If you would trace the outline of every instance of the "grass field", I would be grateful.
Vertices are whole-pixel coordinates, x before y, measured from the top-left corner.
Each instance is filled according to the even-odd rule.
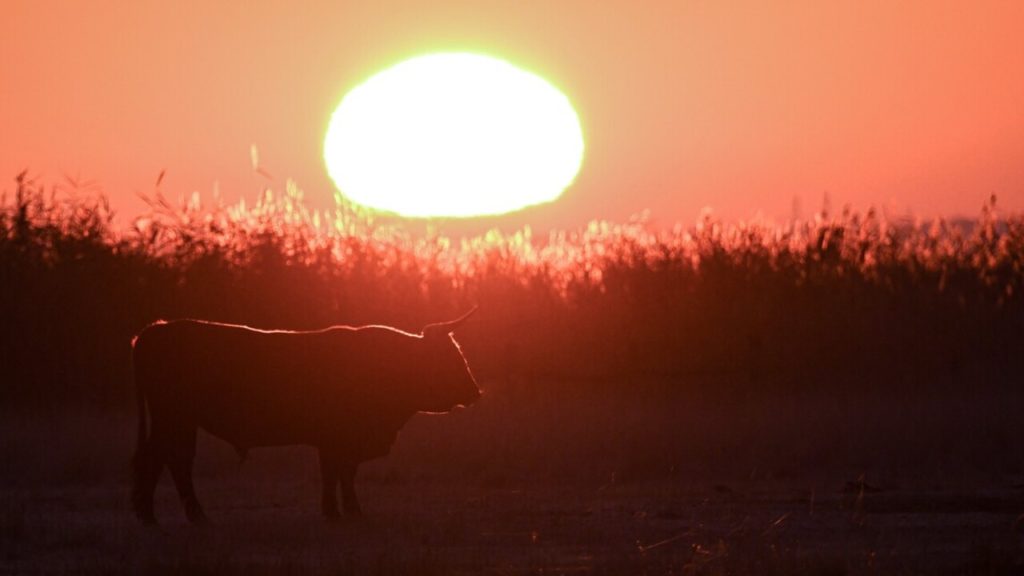
[[[134,417],[119,413],[6,417],[3,423],[0,558],[7,573],[312,574],[1013,574],[1024,568],[1024,485],[1017,439],[1024,437],[1020,396],[955,404],[939,398],[930,406],[896,406],[882,400],[821,397],[741,404],[687,398],[638,399],[607,392],[582,397],[555,392],[523,394],[507,383],[484,382],[487,393],[477,406],[445,416],[416,416],[404,430],[390,456],[363,466],[356,482],[367,518],[330,523],[319,517],[316,457],[312,449],[258,449],[242,464],[231,448],[210,436],[201,436],[195,481],[213,524],[197,528],[187,523],[168,477],[157,491],[160,528],[138,526],[128,506],[128,460],[133,447]],[[951,431],[944,420],[952,415],[964,427]]]
[[[453,240],[428,226],[416,234],[341,201],[330,213],[310,211],[295,185],[265,193],[255,205],[152,200],[153,210],[120,229],[103,197],[32,183],[21,175],[13,194],[0,197],[0,573],[302,574],[1024,574],[1024,296],[1024,217],[998,215],[993,197],[974,221],[889,222],[874,210],[820,213],[805,221],[724,223],[704,215],[693,225],[656,230],[641,220],[536,236],[528,229]],[[388,457],[362,466],[356,483],[367,519],[329,524],[319,516],[316,458],[308,448],[255,450],[241,466],[233,450],[214,438],[201,437],[195,484],[213,525],[188,526],[168,478],[157,490],[159,529],[139,527],[128,508],[129,464],[135,437],[129,342],[142,327],[159,318],[192,317],[292,330],[379,322],[414,331],[429,322],[453,318],[476,304],[481,309],[456,335],[486,394],[475,406],[443,417],[414,416]]]

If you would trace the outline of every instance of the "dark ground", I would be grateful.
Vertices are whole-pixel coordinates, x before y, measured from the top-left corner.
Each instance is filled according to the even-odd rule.
[[[1020,438],[1024,437],[1021,394],[987,391],[970,398],[912,398],[809,396],[741,401],[694,396],[624,397],[621,392],[570,393],[574,387],[538,382],[482,383],[488,392],[477,406],[446,416],[416,416],[402,433],[390,457],[362,466],[356,485],[368,518],[329,524],[319,516],[316,456],[305,448],[255,450],[240,467],[232,449],[210,436],[201,436],[195,483],[213,524],[199,528],[187,524],[167,474],[158,490],[159,529],[138,526],[128,507],[129,459],[134,443],[134,413],[6,414],[0,425],[0,573],[405,574],[1024,574],[1024,472]]]

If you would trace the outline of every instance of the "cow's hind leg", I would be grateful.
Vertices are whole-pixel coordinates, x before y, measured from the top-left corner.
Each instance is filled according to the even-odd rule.
[[[196,428],[190,430],[177,432],[169,442],[167,463],[186,514],[187,519],[193,523],[205,523],[207,519],[197,498],[194,487],[192,478],[196,439]]]
[[[339,515],[337,504],[337,489],[339,473],[338,459],[324,448],[320,448],[319,452],[322,486],[322,513],[329,519],[337,519]]]
[[[357,499],[354,487],[354,481],[358,464],[349,462],[342,462],[339,467],[339,471],[343,508],[346,515],[353,516],[362,516],[362,511]]]
[[[143,524],[156,524],[154,508],[154,494],[156,486],[164,466],[164,460],[165,456],[159,445],[150,437],[143,441],[137,449],[132,461],[133,473],[132,503],[135,514]]]

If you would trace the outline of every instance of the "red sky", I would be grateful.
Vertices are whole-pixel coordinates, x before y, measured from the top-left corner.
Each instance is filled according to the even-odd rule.
[[[89,1],[6,1],[0,23],[0,190],[13,190],[13,177],[25,167],[44,182],[57,183],[67,175],[98,181],[122,213],[135,214],[144,207],[134,194],[151,191],[160,170],[168,170],[163,186],[167,194],[211,193],[215,180],[226,199],[254,198],[264,183],[249,167],[249,147],[258,144],[265,167],[279,179],[293,177],[316,205],[327,206],[333,189],[321,161],[321,144],[330,114],[345,92],[374,71],[405,57],[428,51],[462,49],[494,54],[541,74],[566,92],[580,111],[588,153],[576,184],[555,204],[528,214],[539,222],[574,227],[598,216],[621,220],[647,208],[657,223],[692,222],[706,205],[728,219],[790,216],[797,197],[805,215],[819,208],[827,192],[833,205],[880,206],[898,215],[975,214],[988,194],[997,193],[1004,210],[1024,210],[1024,1],[967,1],[645,2],[577,1],[451,2]]]

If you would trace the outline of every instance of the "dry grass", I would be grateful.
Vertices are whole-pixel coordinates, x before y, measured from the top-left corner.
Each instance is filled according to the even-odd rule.
[[[906,435],[916,427],[921,435],[948,433],[939,421],[947,406],[920,407],[914,425],[890,417],[881,403],[865,401],[842,408],[824,398],[759,405],[651,401],[605,393],[576,398],[560,392],[517,399],[491,381],[485,399],[470,409],[442,417],[418,416],[405,428],[392,455],[364,466],[356,483],[369,519],[328,524],[319,517],[316,460],[311,449],[257,449],[241,467],[231,447],[202,435],[195,482],[214,524],[200,529],[188,525],[167,477],[157,491],[160,529],[137,526],[126,500],[134,418],[106,413],[4,418],[0,454],[6,464],[0,490],[0,557],[13,573],[386,574],[918,574],[1007,574],[1024,567],[1019,541],[1020,469],[1007,469],[1015,450],[983,445],[981,439],[958,447]],[[985,412],[983,424],[1020,438],[1019,405]],[[985,460],[969,461],[963,456],[981,451]],[[849,490],[860,477],[870,489]]]
[[[463,337],[476,370],[490,376],[526,375],[578,382],[588,379],[607,383],[635,377],[679,383],[704,375],[744,375],[727,395],[777,395],[835,375],[904,394],[920,385],[962,388],[1006,384],[1022,367],[1024,217],[998,217],[994,198],[985,204],[979,219],[961,224],[888,222],[873,211],[816,215],[812,220],[782,224],[718,222],[705,215],[694,226],[655,231],[640,221],[619,225],[603,222],[537,239],[529,229],[456,240],[433,233],[415,235],[340,200],[333,212],[311,212],[293,183],[282,193],[267,192],[256,205],[202,205],[196,196],[177,205],[155,194],[151,213],[135,219],[130,229],[117,230],[102,195],[41,187],[21,179],[13,196],[0,211],[0,310],[7,320],[0,328],[0,360],[11,373],[1,399],[126,404],[127,343],[134,332],[157,317],[200,317],[263,326],[305,328],[336,324],[387,323],[412,330],[480,303],[481,311]]]
[[[1020,550],[1024,392],[1018,382],[1024,366],[1023,217],[998,217],[993,199],[974,222],[890,223],[874,212],[823,214],[804,222],[726,224],[704,216],[693,226],[656,231],[642,222],[600,223],[538,239],[529,230],[456,241],[434,233],[415,235],[342,202],[329,214],[307,210],[297,187],[267,193],[255,206],[169,202],[154,193],[151,213],[118,230],[103,197],[87,190],[45,189],[22,178],[0,207],[0,573],[407,574],[493,573],[704,574],[1019,573],[1024,563]],[[317,516],[315,459],[303,449],[256,451],[240,470],[232,451],[207,437],[200,447],[197,487],[216,525],[205,530],[187,527],[168,483],[157,494],[165,528],[150,532],[135,525],[125,503],[133,427],[128,379],[128,342],[135,331],[155,318],[188,316],[292,328],[379,322],[410,329],[457,313],[476,303],[482,310],[458,337],[487,394],[473,409],[441,418],[416,417],[389,457],[362,468],[358,485],[371,521],[327,526]]]

